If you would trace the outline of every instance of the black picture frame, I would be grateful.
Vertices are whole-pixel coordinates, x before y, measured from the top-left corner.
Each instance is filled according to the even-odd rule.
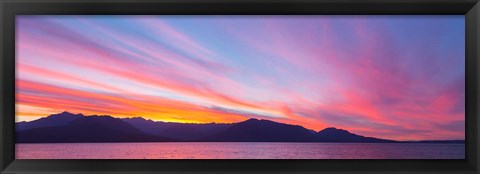
[[[287,173],[428,173],[479,173],[479,157],[479,104],[479,68],[480,48],[479,44],[480,38],[480,5],[478,0],[99,0],[95,1],[89,0],[0,0],[1,17],[0,26],[1,47],[0,108],[1,113],[0,118],[1,129],[0,136],[0,173],[133,173]],[[109,14],[122,15],[163,15],[167,14],[212,15],[228,14],[233,15],[385,15],[465,15],[466,31],[466,159],[462,160],[19,160],[15,159],[14,133],[15,97],[15,15],[53,15],[105,15]]]

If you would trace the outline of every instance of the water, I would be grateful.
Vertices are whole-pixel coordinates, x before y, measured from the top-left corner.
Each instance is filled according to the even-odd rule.
[[[16,144],[16,158],[19,159],[465,159],[465,148],[464,144],[416,144],[348,143],[266,143],[260,142],[256,143],[248,142],[235,143],[227,142],[199,143],[184,142],[180,143],[82,143],[60,144]]]

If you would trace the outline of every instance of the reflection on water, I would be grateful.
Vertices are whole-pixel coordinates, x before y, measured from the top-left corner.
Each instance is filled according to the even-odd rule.
[[[465,148],[464,144],[393,144],[371,143],[266,143],[260,142],[256,143],[248,142],[235,143],[225,142],[214,142],[210,143],[83,143],[61,144],[16,144],[16,158],[19,159],[465,159]]]

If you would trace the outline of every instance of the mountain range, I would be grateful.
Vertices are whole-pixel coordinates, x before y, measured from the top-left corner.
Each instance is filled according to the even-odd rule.
[[[403,143],[398,141],[363,136],[352,133],[346,130],[330,127],[317,132],[298,125],[292,125],[266,120],[252,118],[241,122],[233,123],[208,123],[204,124],[186,123],[178,123],[155,121],[145,119],[140,117],[130,118],[115,118],[107,115],[99,116],[98,115],[86,116],[82,114],[74,114],[67,112],[58,113],[33,121],[16,123],[16,133],[15,137],[17,143],[80,143],[103,142],[330,142],[385,143]],[[452,140],[434,141],[409,141],[404,143],[464,143],[464,140]]]

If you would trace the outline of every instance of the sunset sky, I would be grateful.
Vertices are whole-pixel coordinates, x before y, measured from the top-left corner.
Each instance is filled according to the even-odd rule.
[[[239,122],[251,118],[266,119],[279,122],[299,125],[318,131],[328,127],[342,128],[361,135],[398,140],[449,139],[464,139],[465,90],[465,63],[464,16],[17,16],[16,49],[17,72],[16,76],[16,121],[27,121],[65,111],[90,115],[97,114],[118,117],[130,117],[139,116],[157,121],[207,123],[211,122],[224,123]]]

